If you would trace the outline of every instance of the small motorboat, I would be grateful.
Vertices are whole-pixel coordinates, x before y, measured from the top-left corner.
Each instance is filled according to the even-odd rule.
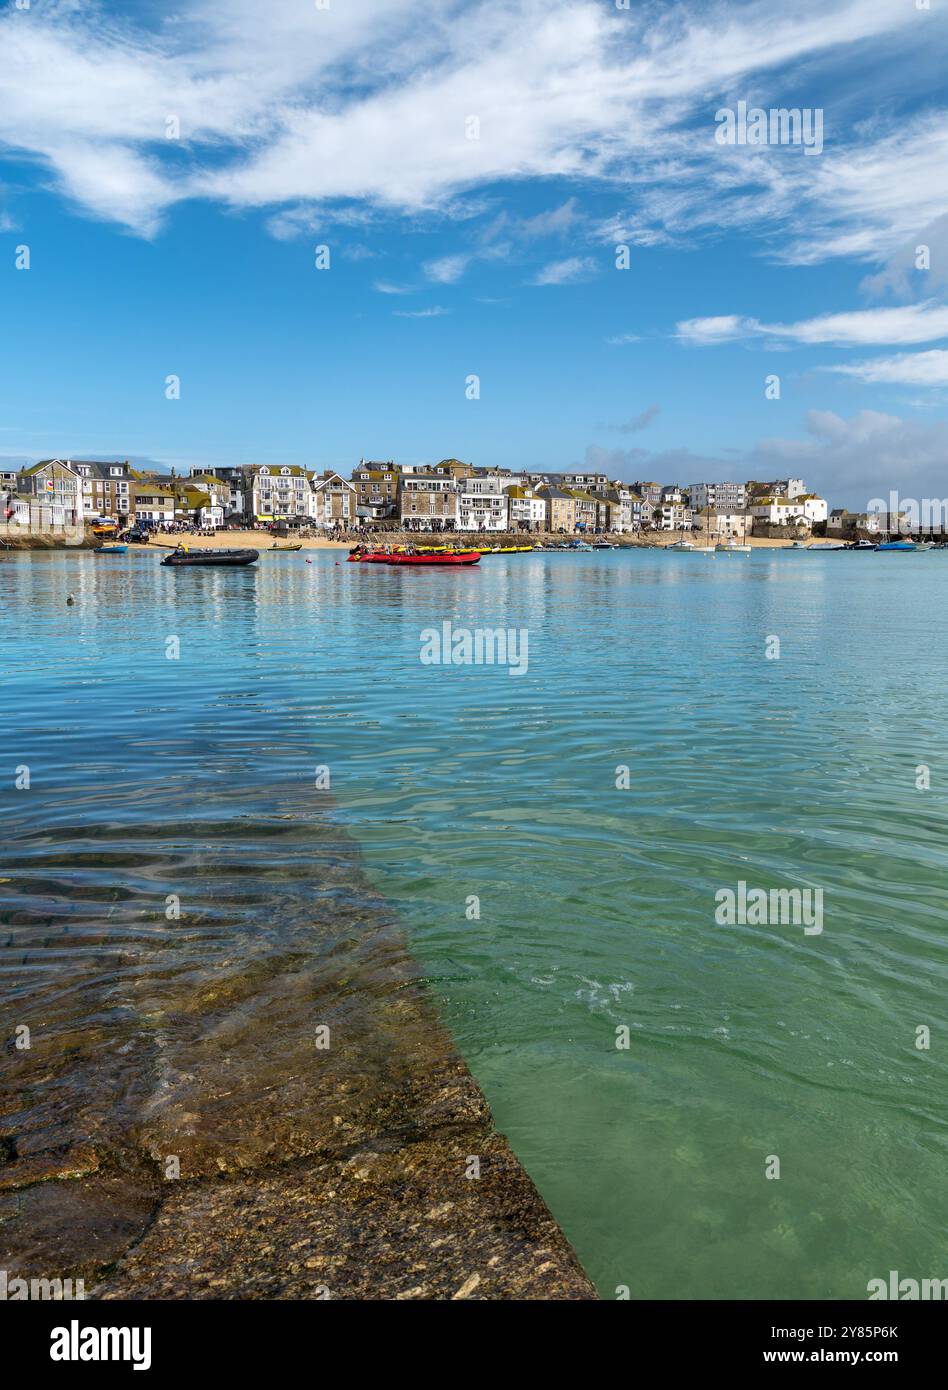
[[[297,543],[281,544],[275,542],[269,549],[270,551],[287,552],[296,552],[301,551],[303,547],[301,542]]]
[[[815,543],[804,547],[808,553],[826,553],[846,550],[848,548],[844,543],[829,542],[827,543]]]
[[[248,548],[219,549],[201,548],[192,550],[182,546],[172,551],[160,562],[164,566],[244,566],[254,563],[259,557],[259,553],[256,549]]]
[[[100,554],[123,554],[127,553],[128,548],[127,544],[114,542],[107,542],[95,547],[93,553]]]
[[[696,548],[692,542],[684,540],[679,540],[672,543],[665,548],[669,551],[676,552],[694,552]]]
[[[896,552],[913,553],[919,550],[928,547],[921,547],[911,540],[905,539],[895,541],[880,543],[877,548],[878,552]]]
[[[853,551],[859,551],[866,552],[875,551],[879,548],[877,544],[865,539],[860,539],[848,548]]]
[[[727,540],[729,541],[717,543],[714,548],[717,553],[738,554],[750,554],[752,549],[751,545],[744,543],[739,543],[733,540]]]

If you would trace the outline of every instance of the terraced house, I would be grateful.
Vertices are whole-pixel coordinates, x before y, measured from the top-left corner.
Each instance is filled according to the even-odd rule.
[[[105,462],[77,460],[71,462],[71,466],[79,475],[81,479],[84,512],[87,517],[108,517],[124,524],[128,519],[132,509],[132,487],[141,475],[131,468],[128,462]]]
[[[345,529],[356,523],[356,489],[352,483],[333,470],[326,470],[322,477],[312,477],[311,484],[314,500],[314,520],[320,525],[330,529]]]
[[[519,485],[511,485],[506,488],[509,511],[509,521],[511,529],[538,531],[542,529],[546,518],[546,499],[531,487]]]
[[[601,529],[606,529],[609,505],[604,496],[576,489],[570,489],[576,503],[575,522],[576,529],[592,532]]]
[[[81,478],[74,465],[69,461],[54,459],[43,461],[24,470],[20,476],[23,489],[30,502],[29,512],[32,524],[47,526],[71,526],[83,521],[86,514]]]
[[[357,494],[356,508],[357,516],[362,520],[376,520],[396,516],[398,512],[400,469],[392,460],[387,463],[367,462],[363,459],[350,477]]]
[[[247,496],[249,503],[249,520],[261,522],[284,522],[294,525],[301,525],[312,519],[314,514],[314,495],[306,470],[298,466],[261,466],[251,466],[248,471]]]
[[[583,493],[601,494],[606,492],[611,485],[607,474],[601,473],[585,472],[568,472],[556,475],[555,481],[565,488],[578,490]]]
[[[251,465],[232,465],[230,466],[215,466],[213,477],[226,490],[224,497],[224,509],[225,521],[241,521],[245,519],[245,500],[249,495],[247,479],[252,471]],[[200,479],[208,476],[206,470],[192,467],[191,478]]]
[[[575,530],[576,518],[576,502],[572,492],[552,484],[542,484],[536,490],[538,495],[544,499],[546,510],[545,521],[546,529],[550,532],[571,534]]]
[[[485,475],[467,478],[459,485],[458,506],[458,529],[465,531],[499,532],[507,529],[509,512],[505,488],[507,480],[497,475]]]
[[[163,484],[153,480],[148,479],[133,483],[131,491],[131,504],[136,522],[157,526],[173,522],[175,518],[175,495],[173,487],[169,484]]]
[[[458,516],[458,487],[450,473],[441,474],[416,472],[403,472],[401,477],[400,498],[400,518],[402,525],[409,529],[434,530],[454,529]]]

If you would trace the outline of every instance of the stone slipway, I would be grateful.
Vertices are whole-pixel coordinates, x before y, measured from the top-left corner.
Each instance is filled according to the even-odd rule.
[[[337,824],[299,808],[245,821],[246,793],[231,787],[196,819],[141,820],[137,791],[113,789],[102,904],[87,883],[79,908],[90,922],[107,921],[98,946],[72,968],[72,988],[51,991],[41,972],[26,971],[16,995],[16,1018],[33,1029],[32,1051],[0,1054],[0,1265],[10,1276],[83,1277],[92,1297],[106,1299],[591,1299],[597,1296],[569,1244],[490,1116],[485,1098],[455,1049],[389,908],[365,878],[357,849]],[[104,851],[91,827],[69,828],[68,852],[51,842],[41,866],[52,895],[49,904],[36,897],[34,877],[9,877],[3,964],[27,967],[76,938],[61,905],[78,856],[96,864]],[[188,911],[176,925],[163,918],[168,884],[186,883]],[[121,879],[126,855],[137,885],[114,913],[107,887]],[[319,1046],[320,1026],[330,1028],[330,1046]]]

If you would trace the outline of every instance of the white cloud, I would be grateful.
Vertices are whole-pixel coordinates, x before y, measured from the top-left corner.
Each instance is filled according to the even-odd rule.
[[[414,292],[411,287],[398,285],[387,281],[380,280],[375,282],[373,288],[378,292],[387,295],[406,295]]]
[[[676,326],[676,336],[688,342],[699,345],[710,345],[734,340],[746,335],[751,330],[748,325],[752,325],[757,321],[730,315],[691,319],[679,322]]]
[[[424,309],[415,311],[393,311],[394,316],[412,319],[422,319],[438,317],[442,316],[448,313],[448,309],[439,305]]]
[[[621,346],[641,341],[640,336],[631,333],[627,333],[610,337],[605,340],[608,345],[615,346]]]
[[[446,209],[459,194],[502,181],[572,177],[634,189],[635,205],[624,220],[638,244],[694,232],[756,228],[779,258],[808,262],[845,254],[880,263],[948,211],[948,114],[930,102],[927,116],[907,123],[899,112],[862,130],[827,118],[827,151],[809,160],[787,150],[721,149],[712,140],[713,110],[734,95],[770,94],[782,105],[806,64],[835,96],[847,85],[850,60],[902,63],[907,94],[912,95],[916,59],[925,58],[944,35],[945,13],[918,14],[908,0],[799,0],[791,11],[776,0],[612,11],[590,0],[552,9],[541,0],[480,0],[446,7],[441,0],[351,0],[324,12],[307,3],[266,5],[257,0],[199,0],[164,17],[156,2],[139,24],[96,7],[56,4],[0,15],[0,145],[41,165],[61,192],[89,213],[152,236],[170,207],[184,198],[205,197],[239,208],[331,207],[335,216],[353,206],[416,214]],[[525,237],[577,231],[583,219],[571,201],[518,230]],[[480,118],[480,140],[466,139],[464,122],[472,112]],[[181,140],[165,139],[168,116],[180,119]],[[293,223],[270,223],[285,236]]]
[[[948,386],[948,351],[936,349],[918,353],[905,353],[864,361],[856,364],[827,366],[823,370],[853,377],[867,384],[887,384],[937,387]]]
[[[436,283],[448,284],[453,283],[462,277],[472,257],[462,254],[456,254],[447,256],[425,263],[423,270],[428,279]]]
[[[948,421],[922,423],[866,409],[847,419],[831,411],[810,411],[806,417],[806,430],[803,436],[764,438],[745,451],[725,450],[723,455],[702,455],[685,448],[654,451],[641,448],[609,450],[593,444],[586,450],[586,465],[629,480],[649,478],[678,478],[684,483],[703,476],[739,480],[800,476],[832,505],[865,511],[869,501],[896,488],[904,498],[940,497],[946,495],[945,460],[948,455]]]
[[[549,263],[538,272],[531,282],[537,286],[557,286],[574,282],[588,277],[596,268],[596,263],[589,257],[571,257],[565,259]]]
[[[912,305],[836,313],[788,324],[768,324],[751,317],[725,316],[681,321],[676,327],[677,337],[692,344],[709,345],[743,338],[764,337],[793,342],[803,345],[826,344],[861,346],[876,344],[914,344],[948,337],[948,307],[931,302]]]

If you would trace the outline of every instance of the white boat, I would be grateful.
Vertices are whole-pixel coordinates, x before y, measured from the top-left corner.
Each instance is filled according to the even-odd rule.
[[[719,543],[715,546],[715,550],[720,553],[739,554],[749,554],[753,548],[748,544],[740,543],[730,540],[723,543]]]
[[[693,543],[683,540],[679,540],[665,547],[670,551],[683,551],[694,552],[696,548]]]
[[[803,547],[810,553],[823,553],[846,550],[848,547],[842,543],[831,542],[827,543],[818,543]]]

